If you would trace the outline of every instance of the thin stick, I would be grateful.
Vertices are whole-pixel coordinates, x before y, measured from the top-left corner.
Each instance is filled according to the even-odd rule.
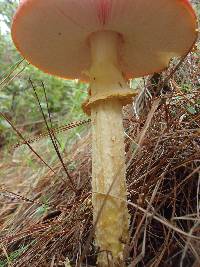
[[[58,149],[58,147],[56,143],[54,133],[50,131],[50,129],[45,116],[43,110],[41,106],[40,101],[38,96],[34,85],[31,79],[29,77],[29,81],[32,87],[35,94],[35,96],[39,105],[40,110],[42,114],[44,120],[48,131],[53,145],[60,161],[64,169],[71,184],[71,186],[70,186],[73,191],[76,191],[74,183],[68,172],[68,171],[64,163],[60,153]]]
[[[50,132],[52,132],[55,134],[58,134],[63,132],[74,128],[85,124],[89,124],[91,121],[91,119],[89,119],[85,120],[76,121],[60,126],[61,127],[50,128]],[[45,131],[38,135],[31,137],[25,141],[29,142],[27,143],[31,143],[36,142],[42,139],[43,138],[49,137],[49,132],[47,131]],[[26,144],[26,142],[18,142],[18,143],[11,147],[12,150],[17,148],[24,144]]]

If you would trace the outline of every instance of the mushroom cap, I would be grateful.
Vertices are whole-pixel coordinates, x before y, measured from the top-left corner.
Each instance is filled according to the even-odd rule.
[[[12,29],[12,38],[17,48],[23,56],[26,59],[32,64],[47,73],[65,78],[78,78],[83,80],[87,80],[87,75],[83,72],[89,69],[91,63],[91,59],[88,39],[91,34],[98,31],[113,31],[119,33],[122,37],[123,42],[121,42],[119,50],[119,56],[120,68],[127,78],[135,77],[139,77],[163,70],[167,67],[171,58],[175,56],[182,56],[188,53],[193,46],[197,38],[197,19],[195,13],[188,0],[47,0],[21,0],[18,8],[13,20]]]

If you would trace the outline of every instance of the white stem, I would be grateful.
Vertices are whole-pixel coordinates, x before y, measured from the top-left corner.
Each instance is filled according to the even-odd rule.
[[[126,189],[125,172],[125,157],[124,134],[122,119],[122,104],[120,99],[108,97],[108,99],[96,102],[91,107],[92,131],[92,183],[93,197],[94,221],[98,220],[96,227],[96,245],[104,252],[100,253],[98,260],[99,266],[122,266],[124,244],[127,240],[129,221],[128,210],[126,204],[126,197],[127,193]],[[112,95],[119,91],[127,90],[127,84],[118,66],[118,49],[120,42],[120,37],[117,33],[106,31],[104,32],[98,32],[93,34],[90,39],[92,62],[90,71],[91,87],[91,97],[96,99],[106,93]],[[105,194],[107,194],[106,201],[105,201]],[[115,198],[110,195],[112,195],[117,196]]]

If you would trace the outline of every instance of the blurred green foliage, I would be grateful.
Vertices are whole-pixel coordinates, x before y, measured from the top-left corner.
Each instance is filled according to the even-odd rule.
[[[87,95],[87,85],[84,84],[76,80],[67,80],[61,79],[45,74],[31,65],[24,61],[19,66],[19,62],[23,59],[21,57],[13,45],[10,33],[12,18],[18,4],[18,1],[14,0],[0,0],[0,111],[4,113],[14,124],[20,128],[25,130],[30,133],[37,128],[37,122],[42,121],[42,115],[40,111],[31,85],[29,80],[31,79],[37,92],[41,102],[41,105],[47,115],[46,101],[44,95],[42,84],[44,84],[47,94],[49,108],[55,125],[68,123],[75,120],[83,119],[87,116],[82,112],[81,105]],[[9,124],[4,119],[0,118],[0,147],[2,142],[5,143],[16,141],[16,136],[10,128]],[[17,77],[13,78],[18,73]]]

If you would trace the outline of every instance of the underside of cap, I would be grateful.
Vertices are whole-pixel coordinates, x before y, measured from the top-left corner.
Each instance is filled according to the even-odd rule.
[[[190,4],[187,0],[125,0],[50,0],[46,1],[42,0],[22,0],[14,17],[12,27],[12,38],[17,48],[26,60],[40,69],[50,74],[65,78],[78,78],[84,80],[88,78],[84,73],[89,69],[91,63],[90,51],[88,39],[93,32],[100,31],[114,31],[118,33],[122,36],[123,42],[119,48],[119,58],[120,68],[127,78],[135,77],[139,77],[163,70],[167,67],[170,59],[175,56],[181,56],[187,54],[194,44],[197,38],[197,19],[193,10]]]

